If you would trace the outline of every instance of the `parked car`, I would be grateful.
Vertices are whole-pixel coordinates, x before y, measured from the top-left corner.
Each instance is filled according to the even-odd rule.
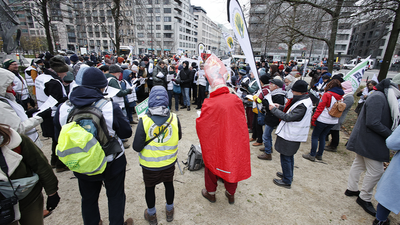
[[[341,64],[336,62],[333,64],[333,70],[335,70],[339,71],[341,68]]]
[[[71,50],[66,50],[66,53],[71,55],[74,54],[75,54],[75,52]]]

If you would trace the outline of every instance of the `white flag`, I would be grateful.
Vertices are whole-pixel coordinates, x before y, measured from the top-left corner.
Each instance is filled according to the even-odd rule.
[[[228,21],[229,21],[237,39],[246,57],[247,62],[248,62],[260,89],[261,91],[261,86],[256,66],[252,48],[244,16],[241,8],[237,0],[228,0]]]
[[[224,38],[226,43],[228,47],[230,52],[233,52],[234,50],[234,44],[232,36],[228,33],[223,33]]]
[[[353,90],[357,90],[361,82],[363,76],[366,69],[367,64],[370,57],[369,55],[368,57],[358,64],[348,73],[344,76],[344,80],[349,81],[351,81]]]

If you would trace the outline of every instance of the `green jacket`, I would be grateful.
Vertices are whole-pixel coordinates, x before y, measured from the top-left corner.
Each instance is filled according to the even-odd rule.
[[[111,79],[108,84],[108,86],[118,89],[120,89],[120,93],[119,91],[116,95],[118,97],[123,97],[127,95],[128,93],[128,91],[126,90],[122,90],[122,89],[118,82],[116,77],[108,73],[105,74],[106,78],[114,78],[116,79]]]
[[[22,210],[35,200],[42,191],[42,188],[44,188],[47,195],[53,194],[58,191],[58,182],[57,178],[54,173],[52,168],[47,159],[43,153],[31,140],[31,139],[24,135],[20,135],[22,139],[20,146],[21,154],[23,158],[19,165],[9,179],[17,179],[32,176],[35,172],[39,177],[39,181],[30,193],[23,199],[19,201],[20,205],[20,210]]]

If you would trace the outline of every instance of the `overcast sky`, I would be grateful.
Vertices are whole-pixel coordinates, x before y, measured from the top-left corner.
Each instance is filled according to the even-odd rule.
[[[200,6],[207,12],[207,16],[213,21],[224,25],[229,29],[231,29],[231,28],[227,19],[227,0],[191,0],[191,4],[196,6]],[[247,4],[247,8],[249,5],[249,0],[239,0],[240,5],[243,7],[244,4]]]

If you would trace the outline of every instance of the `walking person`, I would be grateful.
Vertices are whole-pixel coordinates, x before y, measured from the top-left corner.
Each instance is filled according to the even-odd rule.
[[[179,120],[177,116],[169,110],[168,94],[164,87],[155,85],[151,90],[148,103],[149,108],[145,115],[140,119],[137,127],[133,144],[133,149],[139,153],[139,161],[142,168],[143,178],[145,185],[145,196],[147,207],[144,212],[144,216],[150,225],[157,225],[157,217],[155,205],[155,186],[160,183],[163,183],[165,188],[166,208],[166,218],[167,222],[173,221],[174,211],[174,197],[175,193],[173,183],[175,167],[177,160],[178,142],[182,136],[181,128]]]
[[[376,91],[369,96],[362,108],[347,145],[348,150],[353,151],[357,154],[354,160],[350,170],[347,189],[344,194],[347,196],[358,196],[356,202],[368,213],[374,217],[377,212],[371,202],[374,187],[378,182],[384,171],[383,161],[388,163],[390,154],[385,142],[386,138],[390,136],[398,124],[400,118],[397,100],[400,98],[400,93],[398,85],[400,84],[400,76],[399,74],[394,77],[392,82],[389,78],[383,80],[375,87]],[[360,191],[359,187],[359,180],[362,172],[366,171]]]
[[[184,69],[180,70],[179,75],[181,82],[180,84],[182,92],[184,104],[185,105],[180,108],[182,109],[187,108],[187,111],[190,111],[190,104],[191,106],[190,98],[190,94],[189,96],[191,86],[193,79],[192,75],[191,77],[191,72],[189,69],[189,63],[188,61],[184,61],[182,64],[183,68]]]

